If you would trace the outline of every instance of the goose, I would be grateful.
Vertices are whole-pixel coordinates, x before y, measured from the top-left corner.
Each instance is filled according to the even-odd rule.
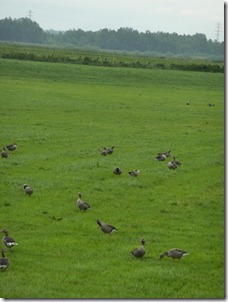
[[[7,251],[4,247],[2,250],[2,258],[0,258],[0,269],[2,269],[4,271],[7,269],[10,263],[8,258],[6,257],[5,256],[5,252]]]
[[[107,149],[104,147],[101,153],[101,155],[105,156],[109,153],[107,153]]]
[[[168,251],[161,254],[160,255],[158,259],[159,260],[165,257],[165,256],[170,257],[174,260],[175,259],[179,259],[179,260],[183,257],[187,255],[189,255],[186,251],[174,248],[172,249],[171,249]]]
[[[79,198],[77,200],[77,204],[79,208],[81,211],[85,211],[89,209],[90,207],[90,205],[86,202],[82,200],[82,194],[80,191],[78,194]]]
[[[114,146],[112,147],[107,150],[107,154],[112,154],[114,150]]]
[[[173,162],[168,162],[168,168],[171,169],[177,169],[177,165],[172,161]]]
[[[120,175],[122,172],[120,168],[118,167],[116,167],[113,171],[114,174],[116,175]]]
[[[170,157],[171,153],[171,150],[168,151],[163,153],[161,153],[167,157],[165,158]]]
[[[4,150],[2,150],[1,154],[2,158],[8,158],[8,155],[6,151]]]
[[[208,104],[209,107],[216,106],[213,104]]]
[[[137,177],[140,173],[140,171],[139,170],[135,170],[127,173],[130,174],[128,175],[135,177]]]
[[[12,144],[8,145],[5,147],[4,148],[5,151],[6,149],[10,151],[12,151],[16,150],[17,146],[16,143],[14,143]]]
[[[137,258],[143,257],[144,256],[146,252],[144,246],[145,242],[144,239],[142,239],[140,240],[141,244],[139,247],[132,251],[131,250],[131,254]]]
[[[115,231],[117,231],[117,229],[113,226],[109,224],[105,223],[104,223],[100,220],[98,218],[97,223],[100,227],[101,230],[105,233],[111,233]]]
[[[191,103],[191,101],[187,101],[186,104],[186,105],[190,105]]]
[[[33,189],[29,186],[25,184],[23,186],[25,194],[29,195],[30,197],[33,193]]]
[[[8,235],[8,231],[5,229],[4,229],[0,232],[3,232],[5,235],[2,240],[3,243],[6,247],[11,248],[14,246],[18,245],[13,238],[9,237]]]
[[[175,157],[173,157],[173,159],[172,163],[173,163],[177,166],[183,165],[182,164],[182,163],[178,161],[177,161]]]
[[[166,159],[166,155],[163,153],[158,153],[158,154],[155,158],[159,161],[165,161]]]

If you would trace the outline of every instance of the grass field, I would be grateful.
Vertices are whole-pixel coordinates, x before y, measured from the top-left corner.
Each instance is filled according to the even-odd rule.
[[[8,154],[9,158],[1,160],[1,199],[0,206],[1,228],[6,228],[19,245],[6,254],[11,262],[7,272],[0,272],[1,284],[1,297],[8,298],[224,298],[225,293],[224,278],[224,75],[212,73],[99,67],[68,64],[58,64],[0,59],[1,146],[16,142],[17,150]],[[172,171],[167,168],[167,161],[159,162],[154,159],[157,153],[170,150],[184,165]],[[158,254],[175,247],[185,250],[190,254],[179,262],[166,257],[158,262]],[[97,218],[114,225],[119,231],[109,235],[102,233],[96,222]],[[133,258],[130,252],[139,245],[142,236],[145,240],[146,255],[141,259]],[[80,190],[91,207],[85,214],[76,207],[77,194]],[[116,146],[113,155],[103,157],[99,154],[104,146]],[[33,187],[35,193],[30,197],[25,195],[22,188],[25,183]],[[127,172],[138,168],[142,172],[137,179],[129,177]],[[124,171],[119,177],[111,173],[117,164]],[[214,103],[215,107],[208,107],[208,103]],[[192,105],[185,105],[189,99]]]

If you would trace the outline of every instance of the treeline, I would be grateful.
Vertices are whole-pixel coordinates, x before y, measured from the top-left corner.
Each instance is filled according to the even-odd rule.
[[[45,31],[35,22],[27,18],[14,19],[8,18],[0,20],[0,41],[7,41],[45,44],[54,45],[63,45],[83,48],[88,47],[96,49],[123,51],[134,51],[153,54],[177,55],[181,54],[185,56],[199,55],[206,56],[215,56],[223,58],[224,54],[224,42],[219,42],[208,40],[204,34],[186,35],[179,35],[175,33],[167,33],[161,32],[153,33],[149,31],[144,32],[140,32],[131,28],[121,28],[117,30],[106,29],[102,29],[98,31],[84,31],[81,29],[56,32],[54,31]]]

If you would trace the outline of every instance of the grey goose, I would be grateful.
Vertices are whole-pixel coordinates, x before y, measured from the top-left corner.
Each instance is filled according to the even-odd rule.
[[[90,207],[90,205],[86,202],[82,200],[82,194],[80,191],[78,194],[77,204],[78,208],[82,211],[85,211],[89,209]]]
[[[159,260],[165,257],[166,256],[172,258],[173,260],[175,259],[179,259],[179,260],[183,257],[187,255],[190,255],[185,251],[180,249],[175,248],[171,249],[168,251],[161,254],[160,253]]]
[[[142,239],[141,240],[140,239],[141,245],[132,251],[131,250],[131,254],[137,258],[140,258],[144,256],[146,252],[144,246],[145,242],[144,239]]]
[[[0,232],[4,233],[4,236],[2,240],[3,244],[8,248],[13,248],[11,247],[16,246],[18,245],[13,238],[8,236],[9,235],[7,230],[5,229],[4,229]]]
[[[7,269],[10,263],[8,258],[6,257],[5,256],[5,252],[7,251],[4,247],[2,250],[2,258],[0,258],[0,269],[4,271]]]
[[[118,230],[117,229],[117,228],[109,224],[105,223],[104,223],[100,220],[98,218],[97,223],[102,231],[105,233],[111,233]]]
[[[23,187],[25,194],[31,196],[33,193],[33,189],[29,186],[26,184],[24,184]]]

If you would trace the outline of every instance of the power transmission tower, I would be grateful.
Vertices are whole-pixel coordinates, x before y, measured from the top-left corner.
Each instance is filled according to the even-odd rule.
[[[214,41],[219,42],[221,30],[221,23],[219,22],[217,23],[216,32],[216,40]]]
[[[30,9],[28,12],[27,18],[28,17],[30,19],[32,19],[33,13]]]

